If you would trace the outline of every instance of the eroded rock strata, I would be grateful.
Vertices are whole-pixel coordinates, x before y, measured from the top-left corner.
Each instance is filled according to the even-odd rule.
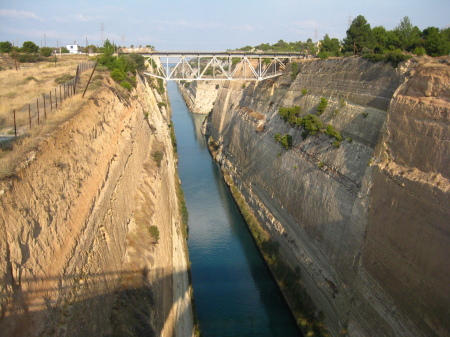
[[[37,148],[29,152],[26,159],[13,176],[0,181],[0,280],[1,307],[0,330],[2,336],[78,336],[171,335],[186,336],[192,334],[192,317],[188,289],[186,260],[176,188],[177,175],[169,128],[170,112],[156,103],[165,99],[139,78],[138,89],[131,94],[125,93],[109,82],[105,88],[92,96],[79,113],[65,122],[54,132],[42,138]],[[148,229],[155,225],[159,231],[158,243]]]
[[[359,58],[300,62],[294,81],[289,64],[283,76],[258,83],[226,82],[219,91],[206,127],[213,145],[215,158],[240,191],[272,238],[280,243],[280,253],[293,269],[301,270],[301,278],[316,306],[323,314],[329,332],[335,336],[345,332],[352,336],[446,336],[450,334],[449,319],[450,296],[448,255],[450,244],[449,224],[450,206],[449,197],[450,137],[449,124],[450,86],[449,59],[413,59],[395,69],[384,63],[371,63]],[[303,115],[316,113],[321,96],[328,100],[327,108],[320,118],[340,132],[344,139],[337,148],[332,139],[323,133],[303,138],[304,129],[291,126],[279,117],[278,108],[300,106]],[[273,139],[276,133],[292,135],[293,147],[286,150]]]

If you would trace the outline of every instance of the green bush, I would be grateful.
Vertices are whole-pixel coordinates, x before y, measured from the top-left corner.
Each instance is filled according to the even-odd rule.
[[[20,54],[18,57],[18,61],[21,63],[34,63],[45,60],[38,54],[33,54],[27,53],[25,54]]]
[[[380,62],[382,61],[386,63],[390,63],[394,68],[397,68],[400,63],[409,59],[413,56],[409,55],[406,55],[399,52],[390,52],[392,53],[382,54],[367,54],[362,57],[372,62]]]
[[[299,64],[297,63],[291,63],[291,81],[294,81],[296,78],[299,72]]]
[[[55,81],[58,84],[63,84],[73,79],[75,77],[69,74],[65,74],[63,75],[62,75],[56,78]]]
[[[306,89],[302,89],[302,95],[304,96],[308,94],[308,90]]]
[[[322,121],[319,117],[314,115],[308,114],[301,119],[301,126],[305,128],[305,129],[310,135],[314,135],[321,131],[322,130],[324,126]]]
[[[293,125],[295,125],[300,114],[302,110],[300,106],[295,106],[291,108],[280,107],[279,109],[279,113],[281,117],[284,121],[288,122]]]
[[[125,80],[126,76],[126,74],[121,69],[117,68],[116,68],[112,70],[110,75],[113,80],[117,82],[121,82]]]
[[[155,243],[158,243],[159,239],[159,235],[160,235],[158,227],[157,227],[153,225],[148,228],[150,234],[154,240]]]
[[[317,106],[317,110],[320,116],[323,112],[324,112],[327,106],[328,102],[326,99],[327,98],[321,97],[321,99],[319,105]]]
[[[334,138],[338,141],[342,141],[343,138],[342,137],[340,133],[334,130],[334,127],[331,125],[327,125],[325,132],[325,134],[326,134],[332,138]]]
[[[281,136],[281,134],[277,133],[274,137],[276,142],[281,144],[281,146],[287,150],[288,149],[292,146],[292,136],[288,134]]]
[[[325,52],[321,52],[318,54],[319,58],[323,60],[324,59],[326,59],[330,57],[330,54],[329,53],[324,51]]]
[[[426,51],[425,48],[421,47],[416,47],[413,52],[415,54],[418,56],[422,56],[426,55]]]
[[[158,102],[158,107],[166,107],[167,105],[167,103],[163,102]]]
[[[160,78],[157,78],[158,87],[156,88],[158,93],[161,95],[163,95],[165,93],[164,80]]]
[[[52,55],[53,51],[53,49],[49,47],[41,47],[39,51],[40,55],[45,56],[43,57],[48,57]]]
[[[21,49],[20,50],[21,52],[26,53],[37,53],[39,50],[39,48],[34,42],[30,41],[25,41],[23,44]]]
[[[120,84],[121,86],[129,91],[131,91],[133,87],[132,86],[128,81],[122,81]]]
[[[161,166],[161,162],[163,158],[163,152],[161,151],[154,151],[152,154],[152,158],[155,163],[156,163],[157,167],[159,167]]]

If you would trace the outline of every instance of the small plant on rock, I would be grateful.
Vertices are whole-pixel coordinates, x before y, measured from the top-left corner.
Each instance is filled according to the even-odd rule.
[[[150,226],[148,230],[154,241],[154,243],[158,243],[159,239],[159,235],[160,235],[158,227],[157,227],[153,225],[151,226]]]
[[[327,98],[321,97],[321,99],[319,105],[317,107],[318,114],[321,115],[325,110],[327,106],[328,102],[326,99]]]

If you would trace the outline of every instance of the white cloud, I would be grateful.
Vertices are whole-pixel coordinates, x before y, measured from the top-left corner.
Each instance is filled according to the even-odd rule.
[[[41,21],[46,21],[42,18],[38,17],[35,13],[24,11],[12,10],[4,9],[0,9],[0,16],[10,17],[14,18],[25,19],[35,19]]]
[[[95,17],[87,16],[83,14],[78,14],[74,15],[70,15],[70,18],[74,20],[84,22],[95,21],[101,19],[101,17],[97,16]]]

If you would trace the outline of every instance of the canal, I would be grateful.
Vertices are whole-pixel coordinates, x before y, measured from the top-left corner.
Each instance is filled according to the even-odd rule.
[[[293,318],[252,237],[223,179],[220,169],[209,154],[205,138],[199,130],[206,115],[199,115],[189,112],[175,82],[169,81],[167,85],[173,114],[172,118],[176,135],[179,160],[178,167],[189,215],[189,234],[188,245],[191,264],[191,271],[197,314],[203,336],[259,336],[301,336]]]

